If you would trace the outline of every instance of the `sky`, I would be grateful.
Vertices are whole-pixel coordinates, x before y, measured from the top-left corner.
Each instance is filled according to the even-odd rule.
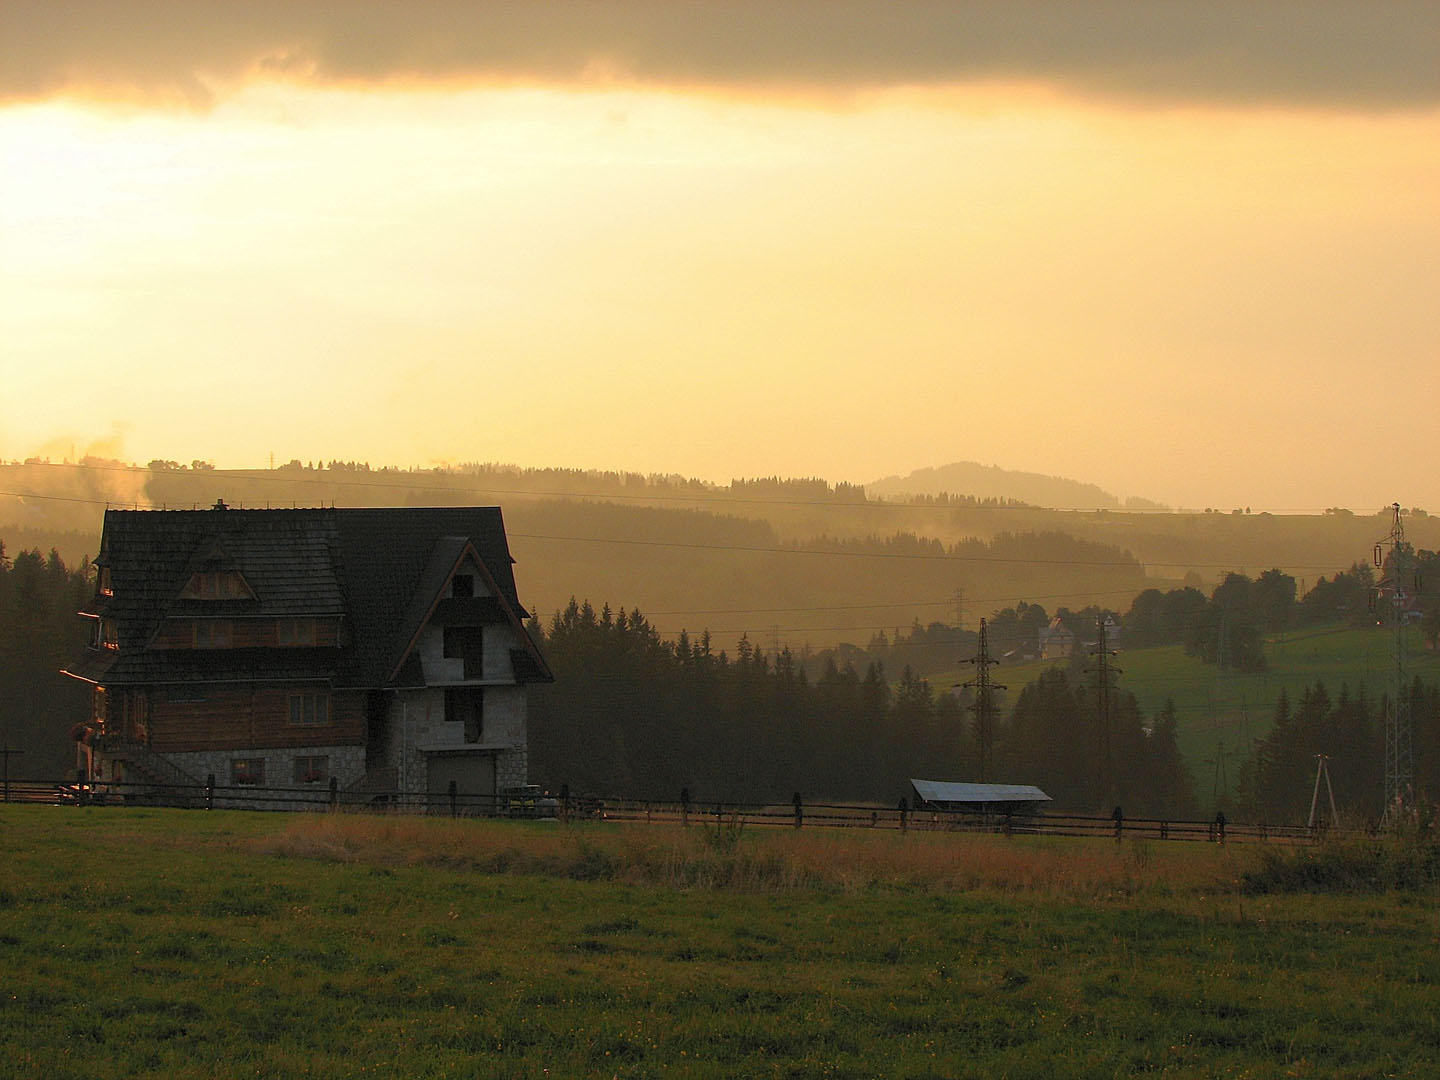
[[[1368,2],[843,0],[431,0],[403,5],[377,0],[6,0],[0,25],[0,456],[208,459],[225,468],[336,458],[405,465],[474,461],[731,477],[781,474],[857,482],[961,460],[1067,477],[1184,507],[1440,507],[1432,409],[1440,383],[1440,4]]]

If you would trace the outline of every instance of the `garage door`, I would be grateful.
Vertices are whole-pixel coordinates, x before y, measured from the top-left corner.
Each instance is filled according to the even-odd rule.
[[[449,784],[454,781],[457,793],[457,808],[460,813],[477,814],[495,813],[496,765],[494,754],[473,753],[451,754],[436,753],[428,755],[427,786],[432,811],[449,812]]]

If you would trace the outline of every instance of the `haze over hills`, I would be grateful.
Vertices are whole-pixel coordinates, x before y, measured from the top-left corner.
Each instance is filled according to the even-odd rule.
[[[953,495],[882,499],[861,487],[815,479],[760,478],[720,485],[683,477],[477,464],[425,469],[374,468],[362,462],[292,463],[269,470],[234,471],[156,461],[148,468],[92,458],[81,464],[0,463],[0,537],[9,552],[56,547],[68,563],[95,553],[104,506],[203,507],[222,497],[231,506],[496,504],[502,506],[533,610],[548,615],[576,597],[646,610],[664,633],[710,628],[726,642],[744,632],[819,646],[840,640],[865,641],[874,630],[955,618],[960,595],[972,626],[978,615],[1022,600],[1078,610],[1093,602],[1123,612],[1141,589],[1191,583],[1208,590],[1231,569],[1252,575],[1278,566],[1306,585],[1364,559],[1390,527],[1390,515],[1338,510],[1315,514],[1153,512],[1153,508],[1096,506],[1096,487],[1050,478],[1058,487],[1006,483],[995,496]],[[1417,548],[1440,550],[1440,520],[1417,510],[1407,517],[1407,533]],[[1028,475],[971,465],[984,480]],[[1085,510],[1043,508],[1041,503],[1090,504]]]
[[[920,468],[904,476],[891,475],[863,485],[868,494],[888,498],[922,495],[967,495],[982,499],[1010,499],[1040,507],[1061,508],[1117,508],[1122,506],[1122,499],[1097,486],[1062,477],[1012,470],[970,461],[961,461],[942,466]],[[1164,505],[1144,498],[1132,497],[1123,500],[1123,505],[1131,509],[1161,509]]]

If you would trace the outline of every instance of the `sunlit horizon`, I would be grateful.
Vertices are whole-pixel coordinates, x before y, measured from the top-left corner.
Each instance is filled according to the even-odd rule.
[[[156,42],[74,45],[79,60],[36,55],[35,90],[0,100],[0,321],[6,359],[0,459],[97,455],[262,468],[271,460],[361,460],[401,466],[466,461],[685,475],[721,483],[743,476],[807,476],[857,483],[963,460],[1072,479],[1181,507],[1440,505],[1421,404],[1440,392],[1440,98],[1424,81],[1327,80],[1302,65],[1271,80],[1174,63],[1148,82],[1118,58],[1070,56],[1052,72],[1022,48],[1002,64],[956,59],[954,73],[859,49],[831,61],[794,43],[795,80],[663,26],[646,61],[608,44],[588,62],[586,33],[627,35],[657,14],[640,4],[634,26],[577,28],[548,54],[519,27],[515,51],[380,53],[348,57],[276,44],[280,30],[256,23],[195,37],[192,86],[183,52],[156,67]]]

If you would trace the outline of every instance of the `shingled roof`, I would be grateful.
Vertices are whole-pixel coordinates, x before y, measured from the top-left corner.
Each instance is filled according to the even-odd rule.
[[[198,511],[107,510],[98,565],[108,568],[114,594],[88,610],[116,621],[119,649],[113,654],[88,657],[69,668],[71,674],[93,681],[189,681],[198,658],[143,651],[164,618],[177,616],[257,617],[344,616],[347,647],[330,651],[329,672],[340,686],[378,687],[390,684],[414,634],[415,610],[430,610],[443,583],[437,575],[452,570],[460,553],[473,550],[496,589],[501,607],[514,622],[542,677],[549,677],[543,659],[525,632],[500,508],[495,507],[245,510],[218,508]],[[179,597],[191,575],[208,561],[239,571],[255,594],[254,599],[196,600]],[[199,662],[218,669],[219,657]],[[323,666],[312,662],[300,665],[312,672]]]

